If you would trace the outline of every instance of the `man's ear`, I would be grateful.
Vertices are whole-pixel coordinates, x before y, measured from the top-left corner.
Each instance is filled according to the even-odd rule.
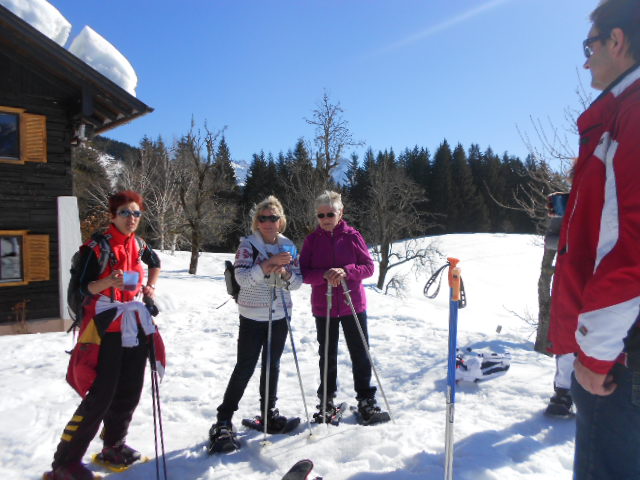
[[[619,57],[623,57],[627,55],[629,50],[629,46],[627,38],[624,32],[621,28],[617,27],[611,30],[610,36],[610,40],[612,48],[612,52],[615,56]]]

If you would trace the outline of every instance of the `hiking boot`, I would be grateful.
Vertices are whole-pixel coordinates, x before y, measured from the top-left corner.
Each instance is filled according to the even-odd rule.
[[[323,411],[323,407],[321,399],[318,405],[316,405],[317,411],[313,414],[313,418],[316,423],[330,423],[332,419],[336,413],[336,407],[332,399],[328,399],[325,406],[326,412],[325,421],[323,421],[322,415]]]
[[[269,409],[267,413],[267,432],[280,432],[286,427],[288,418],[279,414],[279,410],[274,408],[275,409]]]
[[[70,464],[58,466],[52,471],[44,473],[43,480],[92,480],[95,478],[93,473],[83,464],[80,462],[76,462]]]
[[[208,449],[209,454],[218,453],[229,453],[240,448],[240,443],[236,440],[232,424],[230,420],[221,420],[211,426],[209,433],[209,438],[210,442]]]
[[[382,411],[377,405],[376,399],[372,397],[359,400],[358,403],[358,412],[362,424],[367,425],[389,421],[390,417],[388,413]]]
[[[551,397],[548,405],[544,413],[549,416],[567,418],[573,415],[572,405],[573,405],[572,399],[569,390],[564,388],[555,388],[555,394]]]
[[[100,457],[101,460],[112,465],[128,466],[141,459],[141,453],[123,443],[122,443],[109,447],[104,447],[101,452]]]

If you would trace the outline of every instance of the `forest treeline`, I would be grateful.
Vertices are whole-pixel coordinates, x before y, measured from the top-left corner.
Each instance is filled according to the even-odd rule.
[[[415,146],[396,153],[392,150],[356,152],[360,144],[353,141],[339,105],[332,105],[325,96],[307,123],[316,126],[316,136],[311,143],[300,137],[291,147],[276,154],[261,151],[253,154],[243,184],[238,183],[231,150],[222,131],[191,125],[189,132],[168,145],[161,139],[143,138],[137,148],[99,136],[74,150],[74,182],[85,237],[109,221],[104,208],[106,197],[116,189],[130,188],[141,192],[148,204],[140,232],[155,248],[192,250],[190,273],[196,273],[199,251],[235,251],[241,236],[247,235],[249,214],[254,204],[270,194],[277,196],[285,207],[288,221],[287,236],[299,245],[315,227],[313,199],[325,189],[339,190],[343,195],[346,220],[363,232],[383,270],[393,262],[393,246],[398,240],[448,233],[498,232],[511,233],[539,233],[540,222],[545,216],[543,198],[562,180],[545,161],[529,155],[524,160],[506,153],[500,154],[474,143],[467,148],[459,144],[452,145],[445,139],[432,150],[424,146]],[[412,254],[404,251],[404,259]]]

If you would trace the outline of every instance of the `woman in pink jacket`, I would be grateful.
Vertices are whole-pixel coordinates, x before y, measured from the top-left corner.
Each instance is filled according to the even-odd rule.
[[[339,335],[339,325],[341,324],[351,359],[354,384],[359,411],[364,423],[370,423],[379,417],[380,410],[375,399],[376,387],[371,385],[372,368],[364,345],[345,297],[340,281],[346,280],[360,325],[368,342],[366,306],[366,298],[362,280],[372,276],[374,271],[374,265],[366,244],[360,232],[346,223],[343,218],[343,206],[340,193],[327,191],[316,199],[315,204],[318,228],[306,238],[300,256],[300,265],[304,282],[312,286],[311,304],[316,323],[319,347],[321,383],[317,391],[322,411],[324,385],[325,341],[328,341],[326,414],[330,417],[335,413],[334,399],[337,388],[337,355]],[[329,336],[326,340],[327,290],[329,284],[333,286],[333,296],[330,314]],[[319,424],[323,422],[321,410],[313,416]]]

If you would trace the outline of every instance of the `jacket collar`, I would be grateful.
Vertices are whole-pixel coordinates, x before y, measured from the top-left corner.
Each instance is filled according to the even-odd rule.
[[[316,228],[316,232],[317,232],[322,235],[330,236],[343,233],[348,229],[351,228],[346,222],[343,218],[334,228],[333,231],[329,232],[323,229],[319,226]]]
[[[111,236],[111,243],[114,245],[124,244],[134,237],[135,233],[128,235],[123,234],[112,222],[105,233]]]
[[[617,104],[621,101],[628,95],[640,89],[640,64],[636,64],[617,78],[614,82],[605,89],[579,117],[577,123],[580,136],[593,128],[606,122],[609,117],[614,113]]]

